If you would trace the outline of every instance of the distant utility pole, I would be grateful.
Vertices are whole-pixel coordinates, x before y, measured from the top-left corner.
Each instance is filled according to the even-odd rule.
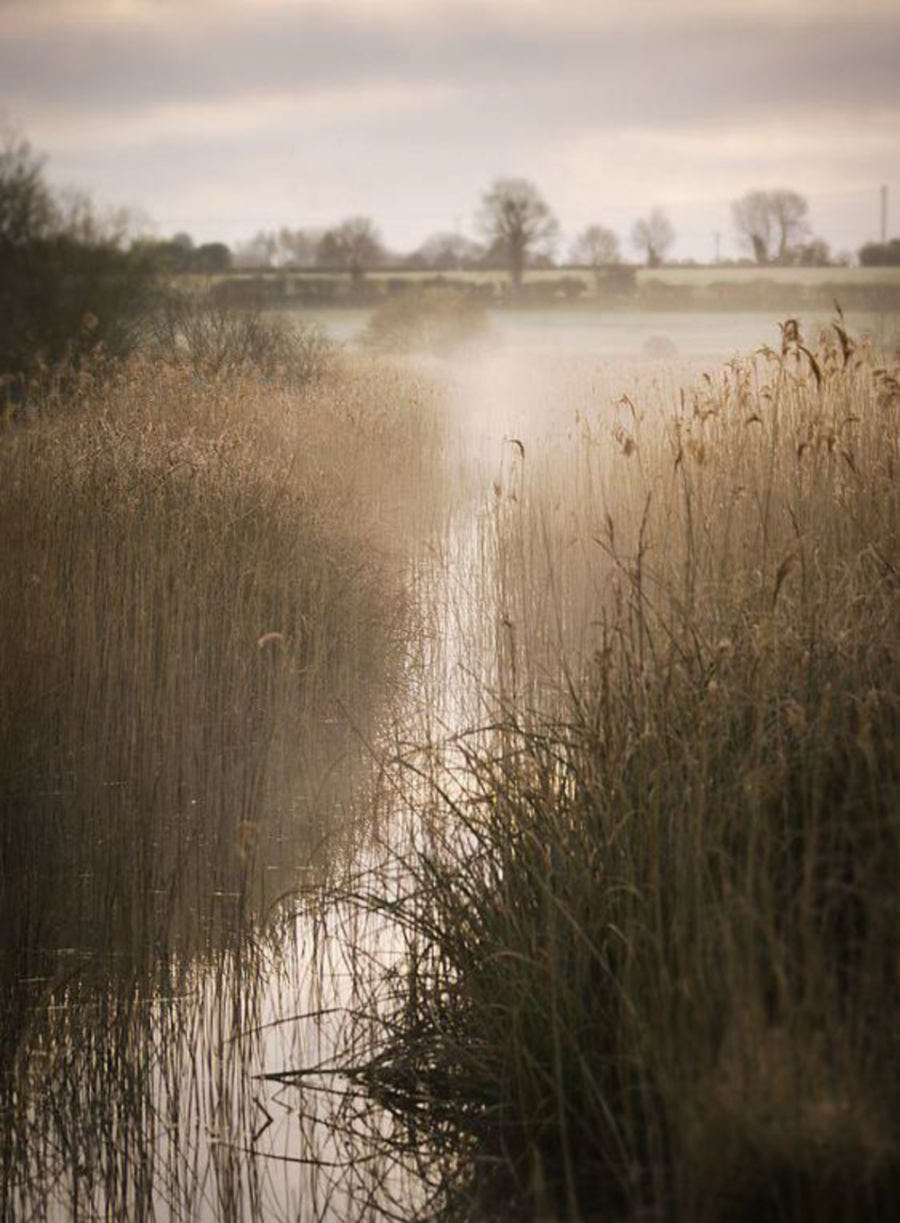
[[[881,217],[881,243],[885,244],[887,240],[888,202],[888,186],[884,183],[880,189]]]
[[[714,260],[715,264],[719,264],[720,260],[720,250],[721,234],[718,230],[714,232],[715,252],[715,258]]]

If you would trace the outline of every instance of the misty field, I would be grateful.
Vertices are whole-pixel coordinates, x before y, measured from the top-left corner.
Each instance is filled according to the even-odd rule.
[[[707,361],[713,369],[728,359],[745,355],[765,344],[779,344],[778,324],[774,316],[759,312],[701,310],[689,311],[654,311],[626,310],[602,312],[582,307],[511,311],[485,310],[491,349],[504,349],[517,358],[536,354],[608,361],[634,357],[658,365],[660,358]],[[312,326],[337,343],[353,346],[362,342],[377,308],[297,309],[285,317],[301,327]],[[870,335],[877,351],[893,352],[900,343],[900,313],[847,312],[847,321],[854,333]],[[833,306],[823,310],[805,310],[797,315],[805,334],[814,338],[827,329]]]
[[[531,267],[524,270],[520,286],[511,288],[507,269],[381,267],[374,263],[356,273],[324,267],[236,269],[207,277],[185,272],[178,281],[186,289],[208,288],[221,302],[236,306],[289,311],[320,310],[340,314],[432,289],[462,293],[485,305],[515,315],[523,312],[584,310],[593,313],[600,324],[624,312],[645,312],[651,315],[682,312],[749,313],[764,319],[813,311],[831,312],[837,299],[848,312],[885,314],[900,311],[900,274],[896,267],[715,266],[647,267],[618,263],[594,267],[576,266]]]
[[[393,315],[384,349],[292,347],[213,363],[179,344],[37,386],[0,435],[0,1149],[3,1220],[680,1220],[695,1222],[893,1219],[900,1208],[900,1053],[895,1019],[900,973],[900,366],[884,338],[864,339],[840,315],[816,328],[769,320],[738,356],[714,329],[667,349],[621,329],[606,348],[571,346],[551,330],[503,337],[489,319],[455,330],[453,351],[403,351]]]

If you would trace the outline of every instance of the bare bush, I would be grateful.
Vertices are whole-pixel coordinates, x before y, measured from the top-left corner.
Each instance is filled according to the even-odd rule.
[[[294,386],[321,380],[333,356],[333,347],[316,327],[293,323],[279,316],[267,315],[258,310],[237,308],[215,300],[211,296],[171,293],[147,321],[147,341],[150,352],[168,363],[187,365],[197,373],[215,377],[226,371],[251,370],[267,378],[277,378]]]

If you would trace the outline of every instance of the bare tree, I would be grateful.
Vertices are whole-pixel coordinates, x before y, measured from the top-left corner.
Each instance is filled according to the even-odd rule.
[[[282,227],[278,234],[279,251],[277,257],[278,263],[287,267],[310,268],[315,266],[319,246],[325,231],[312,229]]]
[[[140,209],[118,206],[97,208],[89,194],[76,188],[64,187],[54,192],[54,232],[85,246],[105,245],[125,249],[137,243],[151,241],[155,226],[148,214]],[[171,242],[190,254],[194,248],[193,239],[185,232],[173,236]]]
[[[319,246],[324,235],[324,230],[300,228],[294,229],[284,226],[277,230],[260,230],[253,237],[238,244],[234,253],[234,266],[248,268],[313,268],[317,262]]]
[[[593,225],[588,227],[578,236],[573,244],[570,254],[571,261],[575,264],[591,268],[594,273],[596,287],[599,292],[603,268],[620,262],[619,240],[612,230],[599,225]]]
[[[740,243],[752,253],[758,264],[768,264],[772,257],[772,217],[768,192],[758,191],[750,191],[732,204],[732,213],[733,221]]]
[[[24,373],[38,365],[53,366],[101,347],[110,358],[127,354],[139,340],[144,319],[155,303],[157,266],[149,246],[133,244],[125,250],[126,236],[119,225],[95,216],[86,197],[53,193],[45,181],[42,162],[19,132],[0,118],[0,375]]]
[[[822,267],[835,266],[840,262],[832,253],[829,243],[820,237],[810,237],[809,240],[793,244],[789,249],[784,261],[791,266],[804,267]]]
[[[665,212],[655,207],[646,218],[639,219],[632,228],[631,235],[632,244],[643,256],[648,267],[658,267],[662,265],[669,250],[675,239],[675,232]]]
[[[771,191],[750,191],[732,204],[732,213],[739,240],[751,252],[758,263],[767,264],[776,261],[783,264],[793,260],[792,250],[809,235],[808,201],[798,193],[784,188]]]
[[[261,268],[272,267],[276,265],[279,249],[279,240],[277,234],[271,231],[260,230],[253,237],[238,244],[235,253],[234,266],[245,268]]]
[[[797,192],[785,189],[770,192],[771,210],[777,237],[779,261],[783,262],[788,259],[791,248],[807,236],[809,232],[808,214],[809,208],[807,200]]]
[[[33,151],[28,141],[0,115],[0,246],[18,247],[46,235],[56,225],[56,207],[43,175],[43,161]]]
[[[519,290],[527,260],[531,253],[549,250],[558,234],[558,224],[549,207],[535,186],[525,179],[498,179],[484,196],[477,218],[478,227],[490,243],[502,248],[514,290]]]
[[[459,233],[448,231],[434,234],[426,239],[412,257],[417,264],[438,270],[449,270],[461,268],[469,265],[483,255],[483,248],[477,243]]]
[[[347,269],[356,283],[361,281],[367,269],[383,261],[385,253],[379,234],[372,221],[365,217],[352,217],[324,234],[318,246],[317,262],[322,266],[335,266]]]

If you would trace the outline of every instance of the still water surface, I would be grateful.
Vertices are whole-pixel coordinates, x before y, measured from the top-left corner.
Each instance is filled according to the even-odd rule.
[[[138,965],[119,953],[81,944],[72,930],[73,945],[26,948],[32,968],[3,993],[4,1050],[0,1062],[0,1220],[7,1221],[99,1219],[187,1221],[342,1220],[402,1217],[428,1197],[427,1170],[413,1150],[401,1158],[391,1120],[364,1091],[352,1073],[373,1051],[361,1007],[378,1010],[372,982],[399,957],[400,943],[390,924],[357,904],[334,902],[332,884],[387,894],[401,885],[389,853],[415,827],[420,775],[439,767],[444,744],[481,717],[489,658],[490,614],[484,591],[483,533],[490,523],[481,464],[508,463],[502,416],[488,410],[503,389],[503,377],[460,376],[453,392],[456,439],[448,465],[465,472],[464,487],[435,530],[408,557],[408,580],[418,606],[398,698],[385,708],[375,730],[332,737],[326,777],[309,778],[308,789],[317,795],[319,844],[311,843],[305,817],[293,850],[301,863],[293,870],[275,856],[266,865],[271,882],[262,900],[231,889],[197,895],[193,914],[204,935],[187,932],[183,945],[161,919]],[[108,880],[84,880],[86,894],[105,889]],[[58,886],[77,886],[58,869]]]

